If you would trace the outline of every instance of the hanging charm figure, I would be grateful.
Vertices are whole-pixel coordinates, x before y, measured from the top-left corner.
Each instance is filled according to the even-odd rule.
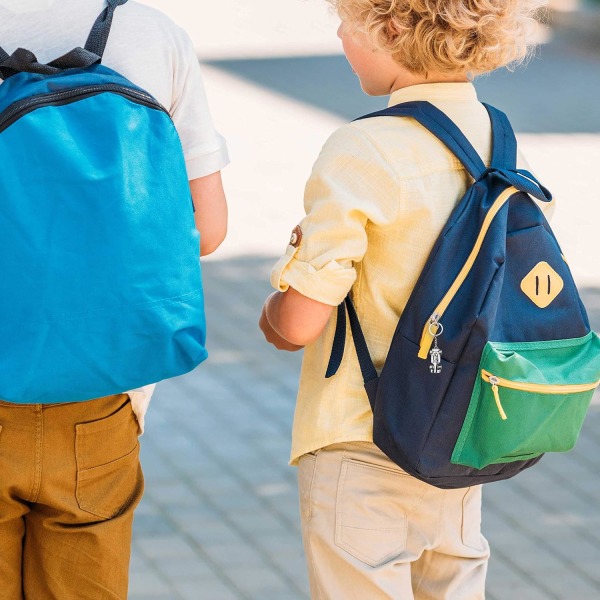
[[[440,323],[432,322],[429,328],[434,340],[433,343],[433,347],[430,352],[431,361],[430,370],[431,374],[437,374],[441,373],[442,368],[441,361],[442,350],[438,347],[437,338],[441,335],[443,331],[443,327]],[[435,330],[432,332],[432,326],[435,326]]]

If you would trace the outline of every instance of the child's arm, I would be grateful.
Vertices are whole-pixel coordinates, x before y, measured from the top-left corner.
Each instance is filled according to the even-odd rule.
[[[314,166],[305,191],[305,204],[306,216],[294,230],[285,255],[280,258],[271,275],[271,283],[277,291],[267,299],[260,320],[260,326],[267,340],[280,349],[293,350],[316,341],[324,331],[336,308],[344,299],[354,284],[357,276],[356,265],[361,262],[367,249],[368,240],[366,231],[369,222],[385,226],[394,222],[400,201],[394,172],[373,142],[357,126],[349,125],[335,132],[326,143]]]
[[[322,333],[333,311],[333,307],[304,296],[291,287],[285,292],[275,292],[266,300],[259,324],[268,342],[282,350],[295,351],[316,340]]]
[[[221,244],[225,238],[227,232],[228,210],[220,172],[216,172],[210,175],[192,180],[190,186],[195,209],[195,218],[196,226],[200,234],[200,256],[205,256],[215,251]]]

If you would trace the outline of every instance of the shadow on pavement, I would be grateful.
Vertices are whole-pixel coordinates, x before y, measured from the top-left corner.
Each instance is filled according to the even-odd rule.
[[[522,133],[600,133],[600,104],[597,100],[600,90],[600,55],[595,49],[580,44],[574,39],[557,34],[548,44],[541,47],[526,69],[522,66],[512,73],[504,70],[476,79],[476,86],[481,100],[498,106],[507,112],[516,130]],[[350,120],[369,112],[383,108],[386,102],[384,98],[371,98],[363,94],[344,56],[311,56],[304,57],[211,61],[211,65],[276,92],[288,96]]]

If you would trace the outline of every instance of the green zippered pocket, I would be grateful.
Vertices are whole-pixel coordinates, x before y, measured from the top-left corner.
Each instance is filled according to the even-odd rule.
[[[484,350],[466,417],[450,462],[480,469],[491,464],[530,459],[547,452],[562,452],[570,450],[576,443],[595,389],[600,385],[600,338],[593,332],[582,338],[544,342],[502,343],[488,342]]]

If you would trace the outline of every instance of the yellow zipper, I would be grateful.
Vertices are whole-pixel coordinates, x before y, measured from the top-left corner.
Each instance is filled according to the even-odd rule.
[[[516,187],[512,186],[504,191],[496,200],[488,212],[485,218],[480,231],[473,248],[470,254],[458,275],[424,326],[420,342],[420,346],[418,357],[422,359],[427,359],[434,339],[439,329],[441,319],[447,308],[467,277],[480,251],[492,221],[503,206],[513,194],[520,192]]]
[[[501,418],[506,421],[507,417],[500,400],[499,387],[501,387],[528,392],[546,394],[561,394],[580,393],[593,390],[600,385],[600,381],[582,384],[545,384],[522,382],[517,382],[498,377],[483,368],[481,374],[482,379],[491,384],[494,396]]]

